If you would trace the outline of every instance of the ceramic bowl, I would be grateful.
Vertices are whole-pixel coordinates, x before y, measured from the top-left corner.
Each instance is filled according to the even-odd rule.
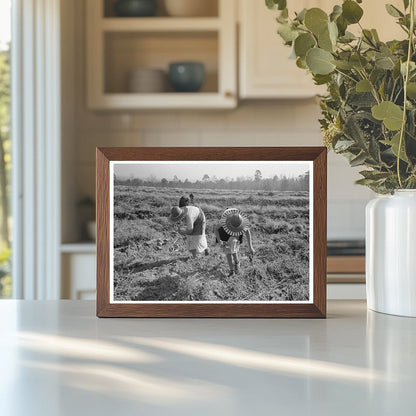
[[[167,75],[165,71],[160,69],[144,68],[137,68],[130,71],[128,78],[128,91],[131,93],[161,93],[167,91]]]
[[[178,92],[196,92],[200,90],[204,82],[205,78],[205,69],[204,64],[200,62],[195,62],[186,61],[182,62],[174,62],[169,65],[169,79],[173,89]]]
[[[118,0],[114,5],[114,9],[116,16],[123,17],[144,17],[155,16],[157,12],[157,4],[156,0]]]

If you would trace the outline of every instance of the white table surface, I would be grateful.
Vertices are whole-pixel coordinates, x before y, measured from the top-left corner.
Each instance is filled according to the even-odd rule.
[[[362,301],[329,301],[327,320],[201,319],[96,319],[95,303],[84,301],[0,301],[0,416],[129,415],[321,415],[394,415],[403,416],[416,414],[416,319],[395,317],[367,311]]]

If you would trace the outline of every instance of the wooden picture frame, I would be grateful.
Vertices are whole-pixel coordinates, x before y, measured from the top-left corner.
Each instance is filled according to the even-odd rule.
[[[326,163],[328,151],[323,147],[289,147],[191,148],[97,148],[96,156],[97,245],[97,317],[162,317],[257,318],[326,318],[326,224],[327,201],[326,197],[327,177]],[[278,168],[295,169],[297,164],[310,166],[308,173],[308,206],[307,223],[309,251],[308,262],[308,278],[309,290],[306,300],[264,301],[249,300],[233,301],[192,301],[166,301],[126,300],[116,292],[113,279],[114,273],[114,203],[115,169],[121,169],[121,165],[133,165],[128,168],[149,172],[159,165],[161,169],[170,168],[176,163],[182,169],[190,169],[191,164],[197,168],[199,176],[211,163],[213,169],[226,169],[228,165],[234,169],[243,169],[245,165],[262,163],[265,169]],[[273,198],[284,193],[278,191],[266,193],[258,191],[258,195],[269,195]],[[170,211],[170,204],[166,208],[165,224]],[[265,268],[269,260],[265,258],[263,263]],[[199,186],[199,182],[195,179],[193,186]],[[273,246],[275,240],[270,239],[270,245]],[[272,180],[278,180],[276,174]],[[232,181],[237,179],[226,179]]]

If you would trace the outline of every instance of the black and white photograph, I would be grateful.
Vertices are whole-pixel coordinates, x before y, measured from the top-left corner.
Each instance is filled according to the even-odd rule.
[[[313,245],[312,162],[304,161],[239,162],[153,161],[111,161],[110,166],[110,303],[160,302],[244,302],[311,303],[313,295]]]

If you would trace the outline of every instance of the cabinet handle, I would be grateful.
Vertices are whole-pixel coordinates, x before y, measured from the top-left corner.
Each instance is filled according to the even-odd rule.
[[[226,98],[232,98],[234,97],[234,93],[231,91],[225,91],[224,95],[225,95]]]

